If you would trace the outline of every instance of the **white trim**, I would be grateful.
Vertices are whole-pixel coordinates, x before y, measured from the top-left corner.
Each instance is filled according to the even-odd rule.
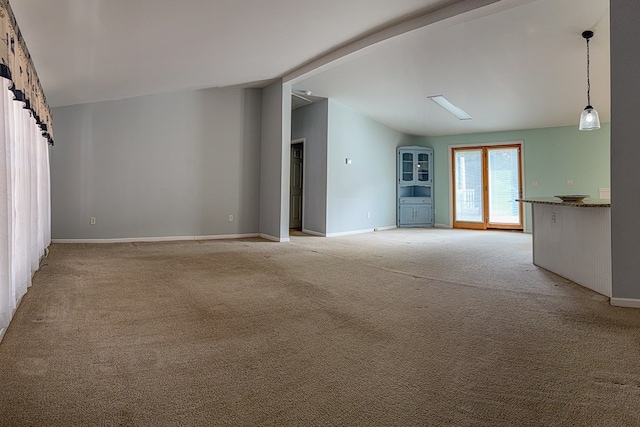
[[[327,234],[326,237],[334,237],[350,235],[358,234],[362,234],[366,233],[373,232],[376,230],[374,229],[366,229],[362,230],[357,230],[344,232],[330,233]]]
[[[12,310],[11,315],[9,321],[9,326],[14,316],[23,299],[24,295],[18,300],[18,301],[15,308]],[[0,329],[0,341],[1,343],[7,331],[8,327],[8,326],[5,328]],[[32,278],[35,273],[35,271],[32,275]]]
[[[452,227],[452,226],[448,224],[434,223],[434,228],[449,229],[453,228]]]
[[[303,228],[302,231],[304,233],[316,236],[325,237],[326,237],[326,234],[310,230],[306,229]]]
[[[52,239],[52,243],[70,244],[79,243],[96,243],[100,244],[107,243],[124,243],[147,242],[158,242],[181,241],[209,240],[232,239],[258,237],[259,233],[250,233],[246,234],[214,235],[192,236],[172,236],[150,237],[118,238],[94,239]]]
[[[262,233],[260,233],[259,236],[260,237],[264,239],[276,242],[290,242],[290,238],[288,237],[284,238],[280,238]]]
[[[221,235],[211,235],[193,236],[195,240],[210,240],[233,239],[259,237],[259,233],[246,233],[244,234]]]
[[[640,299],[620,298],[616,298],[612,297],[611,299],[610,297],[610,304],[613,306],[623,307],[634,308],[640,308]]]
[[[398,227],[395,225],[391,225],[393,226],[386,226],[378,227],[374,228],[374,231],[383,231],[395,229]]]

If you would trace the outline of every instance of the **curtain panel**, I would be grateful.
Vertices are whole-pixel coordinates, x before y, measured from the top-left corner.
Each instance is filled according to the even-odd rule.
[[[0,341],[4,335],[14,313],[31,283],[32,277],[51,242],[49,146],[53,144],[51,114],[31,60],[7,0],[0,0]]]
[[[53,134],[51,110],[48,104],[32,60],[8,0],[0,0],[0,76],[13,82],[12,90],[17,100],[22,101],[31,112],[37,124],[50,144],[53,145]]]

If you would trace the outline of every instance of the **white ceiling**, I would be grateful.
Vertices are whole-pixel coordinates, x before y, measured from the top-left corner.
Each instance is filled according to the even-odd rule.
[[[407,133],[421,135],[444,135],[559,126],[577,124],[581,111],[586,105],[586,44],[580,33],[591,28],[596,33],[590,43],[591,55],[591,100],[602,121],[610,121],[609,18],[609,0],[540,0],[524,2],[503,1],[493,7],[495,13],[470,13],[463,17],[419,29],[389,40],[330,69],[294,85],[295,90],[310,90],[315,95],[334,99],[380,122]],[[426,97],[441,94],[472,116],[471,121],[460,121]]]
[[[53,107],[179,90],[235,85],[273,79],[357,36],[388,22],[444,1],[441,0],[109,0],[10,0],[11,4],[32,57],[49,102]]]
[[[181,90],[251,84],[280,77],[365,33],[457,0],[180,0],[10,0],[31,54],[50,105],[61,106]],[[592,28],[596,33],[591,43],[592,104],[597,108],[603,121],[609,121],[609,0],[502,0],[492,6],[406,33],[353,55],[322,72],[296,82],[294,89],[312,90],[314,96],[330,97],[394,128],[411,134],[438,135],[577,124],[580,111],[586,104],[586,53],[581,31]],[[474,118],[462,123],[425,97],[442,93]]]

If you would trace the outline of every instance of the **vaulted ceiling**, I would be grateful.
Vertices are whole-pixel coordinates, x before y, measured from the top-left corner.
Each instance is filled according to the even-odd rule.
[[[124,98],[148,94],[200,88],[264,84],[361,37],[447,5],[474,0],[332,0],[314,1],[288,0],[53,0],[10,0],[51,106],[59,106]],[[311,90],[315,96],[332,98],[386,125],[410,134],[437,135],[557,126],[575,124],[586,103],[586,45],[580,34],[586,28],[596,31],[591,43],[592,104],[597,108],[603,121],[609,121],[609,0],[501,0],[489,6],[410,31],[368,47],[323,68],[323,72],[307,74],[295,80],[294,91]],[[441,94],[473,116],[471,121],[459,121],[426,97]]]

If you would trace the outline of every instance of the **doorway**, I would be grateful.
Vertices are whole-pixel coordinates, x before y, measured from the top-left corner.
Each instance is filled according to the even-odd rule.
[[[303,212],[303,188],[304,166],[304,139],[292,141],[290,163],[290,206],[289,229],[302,230]]]
[[[522,196],[522,166],[521,160],[522,144],[518,144],[462,147],[452,148],[452,173],[453,193],[451,198],[453,206],[453,228],[523,230],[523,224],[522,203],[514,201]]]

